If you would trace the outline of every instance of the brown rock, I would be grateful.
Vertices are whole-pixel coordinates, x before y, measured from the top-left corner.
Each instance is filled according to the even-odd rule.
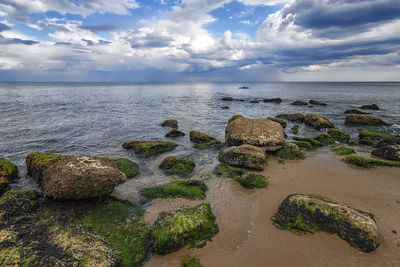
[[[387,123],[385,122],[380,118],[374,116],[366,115],[359,115],[353,114],[355,115],[347,115],[345,121],[346,124],[353,125],[386,125]]]

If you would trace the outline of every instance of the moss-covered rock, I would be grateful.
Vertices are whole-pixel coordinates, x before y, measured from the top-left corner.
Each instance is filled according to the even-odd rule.
[[[244,144],[245,145],[230,147],[226,148],[220,151],[219,158],[220,161],[231,166],[234,166],[251,169],[262,171],[268,163],[266,161],[265,150],[262,148],[250,145]]]
[[[178,145],[172,142],[166,141],[133,141],[131,142],[126,142],[123,144],[123,148],[128,149],[132,149],[134,150],[136,154],[147,156],[155,155],[170,151],[177,147]]]
[[[286,128],[287,124],[287,122],[285,120],[277,118],[268,117],[266,118],[275,122],[277,122],[284,128]]]
[[[284,148],[278,151],[278,156],[282,159],[295,160],[304,159],[305,157],[303,153],[302,153],[300,149],[296,144],[292,143],[286,143]]]
[[[167,254],[176,251],[187,244],[191,244],[192,247],[197,247],[204,246],[206,241],[211,239],[219,231],[218,226],[215,221],[215,217],[212,212],[209,204],[203,204],[205,203],[192,207],[186,208],[182,207],[166,212],[161,212],[157,220],[153,225],[153,252],[160,254]]]
[[[364,252],[370,252],[376,249],[379,245],[379,237],[374,215],[367,212],[355,209],[347,205],[343,205],[330,201],[323,197],[317,197],[313,195],[294,194],[288,196],[280,205],[273,219],[274,224],[280,229],[289,230],[301,234],[322,231],[335,234],[346,241],[352,246]]]
[[[327,104],[322,102],[320,102],[316,100],[311,100],[310,99],[309,104],[313,105],[326,106],[327,106]]]
[[[376,145],[381,141],[385,139],[386,138],[391,138],[395,137],[395,135],[385,132],[381,131],[367,130],[360,130],[359,135],[359,144],[370,146],[374,147]]]
[[[305,116],[305,124],[313,127],[318,130],[325,128],[334,128],[334,126],[327,118],[320,116],[316,114],[310,113]]]
[[[294,134],[298,134],[299,130],[299,125],[295,125],[291,128],[291,132]]]
[[[183,176],[187,175],[191,173],[195,167],[195,163],[190,159],[186,158],[182,158],[174,156],[168,156],[163,160],[159,166],[159,168],[163,170],[166,174],[171,175],[175,175]]]
[[[207,187],[203,181],[198,179],[187,179],[158,186],[147,188],[142,191],[142,195],[149,199],[164,198],[185,198],[193,200],[196,199],[205,199],[205,194]]]
[[[248,189],[261,188],[265,188],[268,186],[268,182],[265,176],[259,174],[255,174],[250,172],[248,172],[234,179],[238,182],[244,187]]]
[[[283,119],[294,122],[299,123],[303,123],[305,122],[305,118],[304,114],[299,113],[296,113],[292,114],[280,114],[275,117],[282,119]]]
[[[400,136],[395,136],[397,137],[385,138],[383,139],[376,144],[376,147],[379,147],[391,145],[400,145]]]
[[[357,153],[352,149],[347,147],[340,147],[335,149],[334,148],[334,152],[338,155],[349,155]]]
[[[378,110],[379,110],[379,109],[378,105],[374,104],[367,104],[369,105],[364,105],[359,108],[363,109]]]
[[[387,125],[387,123],[380,118],[374,116],[368,115],[350,114],[352,115],[347,115],[345,121],[346,124],[349,125],[361,126],[366,125],[376,126],[381,125]]]
[[[7,218],[15,216],[23,215],[24,213],[28,213],[33,211],[40,204],[41,200],[41,194],[34,190],[10,190],[5,192],[0,199],[0,213],[3,212],[3,218]],[[1,214],[0,217],[1,219]]]
[[[197,258],[195,258],[188,256],[184,256],[186,257],[182,257],[181,262],[181,266],[184,267],[203,267],[200,262]]]
[[[345,163],[359,167],[370,169],[371,168],[383,166],[392,167],[400,167],[400,162],[380,159],[367,158],[355,156],[349,156],[343,159]]]
[[[175,128],[172,129],[172,130],[165,135],[165,137],[173,138],[176,137],[185,136],[185,133],[182,132]]]
[[[28,174],[29,175],[39,181],[41,181],[43,176],[44,171],[50,166],[55,163],[59,160],[66,157],[70,157],[68,155],[54,154],[48,154],[39,152],[35,152],[27,155],[26,159],[26,163]]]
[[[18,178],[18,171],[17,166],[5,158],[0,158],[0,196],[7,190],[10,182]]]
[[[348,114],[368,114],[365,112],[361,111],[357,109],[348,109],[343,113]]]
[[[163,127],[169,127],[173,128],[178,129],[178,121],[174,119],[170,119],[165,121],[160,125]]]
[[[293,102],[292,101],[291,105],[302,106],[306,106],[309,104],[307,102],[298,100]]]
[[[330,144],[334,144],[335,143],[335,139],[328,133],[323,133],[319,134],[316,138],[315,136],[315,140],[319,141],[320,142],[325,146]]]
[[[327,133],[331,135],[336,141],[343,143],[348,143],[350,140],[350,134],[346,133],[343,131],[338,129],[332,128],[330,128]]]
[[[193,144],[194,142],[194,147],[201,150],[212,148],[216,149],[220,149],[223,145],[220,141],[206,134],[199,131],[191,131],[190,134],[190,140]]]
[[[386,145],[388,146],[383,146],[379,147],[371,152],[372,154],[373,155],[387,160],[400,161],[400,145]]]
[[[313,150],[314,148],[311,144],[310,142],[304,141],[291,141],[293,142],[289,142],[287,143],[292,143],[297,145],[298,147],[303,148],[307,150]]]
[[[310,143],[313,147],[314,148],[320,147],[324,146],[324,144],[317,140],[313,138],[308,138],[296,136],[292,138],[297,141],[306,142]]]
[[[224,164],[220,164],[218,165],[217,165],[214,171],[215,174],[219,176],[223,176],[229,178],[236,178],[242,175],[247,173],[249,171],[241,169],[237,169],[231,168]]]
[[[126,178],[132,178],[140,174],[140,170],[138,165],[130,160],[125,158],[119,158],[121,159],[117,159],[116,162],[118,169],[122,172],[128,177]]]
[[[229,119],[228,123],[238,118],[245,117],[243,115],[237,114],[235,115],[234,115]]]

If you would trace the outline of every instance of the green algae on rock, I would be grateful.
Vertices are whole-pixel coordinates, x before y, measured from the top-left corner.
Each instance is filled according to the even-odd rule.
[[[275,122],[277,122],[284,128],[286,128],[287,124],[287,122],[285,120],[277,118],[268,117],[266,118]]]
[[[268,185],[268,179],[264,176],[259,174],[255,174],[243,169],[235,169],[231,168],[224,164],[220,164],[215,168],[214,172],[216,175],[221,176],[228,178],[232,178],[239,183],[244,187],[248,189],[259,188],[266,188]]]
[[[335,149],[334,148],[334,152],[338,155],[349,155],[357,153],[353,150],[353,149],[345,147],[340,147]]]
[[[163,160],[159,166],[159,168],[163,170],[166,174],[170,175],[174,175],[175,174],[180,176],[184,176],[190,174],[193,170],[195,167],[195,163],[190,159],[186,158],[182,158],[174,156],[168,156]]]
[[[280,229],[287,230],[300,234],[312,233],[322,231],[333,234],[337,234],[341,238],[348,242],[352,246],[364,252],[370,252],[376,249],[379,245],[379,240],[378,231],[374,215],[370,213],[353,208],[347,205],[341,205],[331,201],[323,197],[316,197],[316,195],[293,194],[288,196],[280,205],[276,213],[272,219],[274,224]]]
[[[334,126],[327,118],[320,116],[316,114],[310,113],[305,116],[305,124],[313,127],[318,130],[325,128],[334,128]]]
[[[17,166],[5,158],[0,158],[0,197],[8,188],[8,186],[10,182],[18,178],[18,171]]]
[[[304,141],[292,141],[290,142],[286,142],[288,143],[292,143],[297,145],[298,147],[303,148],[307,150],[314,150],[314,148],[311,144],[310,142]]]
[[[319,141],[320,142],[325,146],[330,144],[334,144],[335,143],[335,139],[328,133],[323,133],[319,134],[316,138],[315,136],[315,140]]]
[[[141,192],[142,195],[150,199],[163,198],[184,198],[193,200],[198,199],[205,199],[205,194],[207,187],[203,181],[198,179],[187,179],[158,186],[146,188]]]
[[[181,260],[181,266],[184,267],[203,267],[200,262],[197,258],[195,258],[188,256],[183,256]]]
[[[236,166],[244,168],[252,169],[260,171],[264,170],[264,169],[267,164],[265,153],[265,150],[262,148],[250,145],[244,144],[243,145],[230,147],[224,149],[220,151],[219,158],[220,161],[231,166]]]
[[[385,132],[381,131],[369,130],[360,130],[359,135],[359,144],[370,146],[374,147],[376,145],[381,141],[385,139],[386,138],[391,138],[395,137],[395,135]]]
[[[344,131],[335,128],[331,128],[326,132],[329,134],[337,141],[343,143],[348,143],[350,140],[350,134],[344,132]]]
[[[28,213],[35,209],[39,205],[41,201],[39,192],[32,190],[10,190],[5,192],[0,199],[0,214],[1,212],[5,213],[0,217],[6,218],[23,215],[24,213]]]
[[[224,164],[221,164],[217,165],[214,171],[215,174],[219,176],[224,176],[228,178],[236,178],[248,172],[247,170],[231,168]]]
[[[173,128],[172,130],[165,135],[165,137],[173,138],[178,137],[185,136],[185,133],[184,133],[180,131],[176,128]]]
[[[292,114],[280,114],[275,117],[278,118],[288,120],[294,122],[300,123],[304,123],[305,122],[305,118],[304,114],[300,113],[296,113]]]
[[[345,120],[345,124],[350,125],[354,125],[358,126],[369,125],[375,126],[382,125],[387,125],[387,123],[380,118],[373,116],[369,115],[365,115],[354,114],[350,115],[347,115]]]
[[[132,149],[134,150],[136,154],[138,154],[146,156],[157,155],[166,152],[170,151],[176,148],[178,145],[172,142],[166,141],[133,141],[131,142],[126,142],[123,144],[123,148],[128,149]]]
[[[59,160],[63,158],[70,157],[69,155],[53,154],[48,154],[39,152],[35,152],[27,155],[26,159],[26,163],[28,174],[29,175],[35,179],[39,181],[41,181],[42,180],[44,171],[50,166],[55,163]]]
[[[400,167],[400,162],[380,159],[367,158],[355,156],[349,156],[343,159],[345,163],[359,167],[370,169],[371,168],[383,166],[392,167]]]
[[[207,240],[210,240],[219,231],[218,226],[215,221],[216,219],[212,212],[209,204],[203,203],[194,207],[182,207],[166,212],[161,212],[158,218],[154,224],[152,233],[153,237],[153,243],[152,248],[155,253],[162,254],[167,254],[176,251],[189,243],[193,247],[200,247],[205,245]]]
[[[169,127],[178,129],[178,121],[174,119],[170,119],[165,121],[160,125],[163,127]]]
[[[305,158],[304,154],[302,153],[300,149],[296,144],[292,143],[286,143],[284,148],[283,148],[277,152],[277,154],[281,159],[296,160],[300,160]]]
[[[229,120],[228,123],[238,118],[244,117],[245,116],[238,114],[233,115]]]
[[[316,148],[319,147],[323,147],[324,145],[324,144],[314,138],[308,138],[296,136],[292,138],[294,139],[294,140],[303,142],[307,142],[311,144],[312,146],[312,147]]]
[[[291,132],[294,134],[298,134],[299,129],[299,125],[295,125],[291,128]]]
[[[212,148],[216,149],[220,149],[223,145],[220,141],[202,132],[194,130],[190,132],[190,140],[193,144],[194,142],[194,147],[201,150]]]
[[[122,172],[128,177],[126,178],[132,178],[140,174],[140,170],[138,165],[130,160],[125,158],[119,158],[121,159],[117,159],[116,162],[118,169]]]

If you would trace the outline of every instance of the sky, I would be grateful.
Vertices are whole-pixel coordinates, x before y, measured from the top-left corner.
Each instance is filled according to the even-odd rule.
[[[178,82],[303,81],[400,81],[400,0],[173,0],[0,0],[0,81],[29,81]]]

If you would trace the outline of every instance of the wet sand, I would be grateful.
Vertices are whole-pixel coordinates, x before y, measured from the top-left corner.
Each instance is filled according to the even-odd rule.
[[[153,255],[144,266],[180,266],[181,257],[187,255],[199,258],[203,266],[369,266],[400,266],[400,169],[387,167],[368,170],[350,167],[340,161],[340,157],[333,154],[328,147],[315,152],[309,153],[305,161],[288,161],[284,164],[279,164],[276,158],[269,158],[269,165],[262,174],[268,176],[270,184],[267,189],[247,190],[231,179],[223,178],[213,178],[207,181],[209,190],[205,201],[191,201],[179,199],[171,200],[156,200],[147,209],[146,219],[150,222],[154,221],[160,212],[183,204],[193,206],[201,202],[210,203],[220,229],[219,233],[202,249],[190,249],[186,247],[174,253],[165,256]],[[273,226],[270,219],[282,200],[291,193],[315,193],[329,197],[341,203],[349,203],[354,207],[369,211],[376,215],[382,245],[375,251],[369,254],[358,251],[337,236],[324,233],[317,233],[313,235],[299,236],[287,231],[279,230]]]

